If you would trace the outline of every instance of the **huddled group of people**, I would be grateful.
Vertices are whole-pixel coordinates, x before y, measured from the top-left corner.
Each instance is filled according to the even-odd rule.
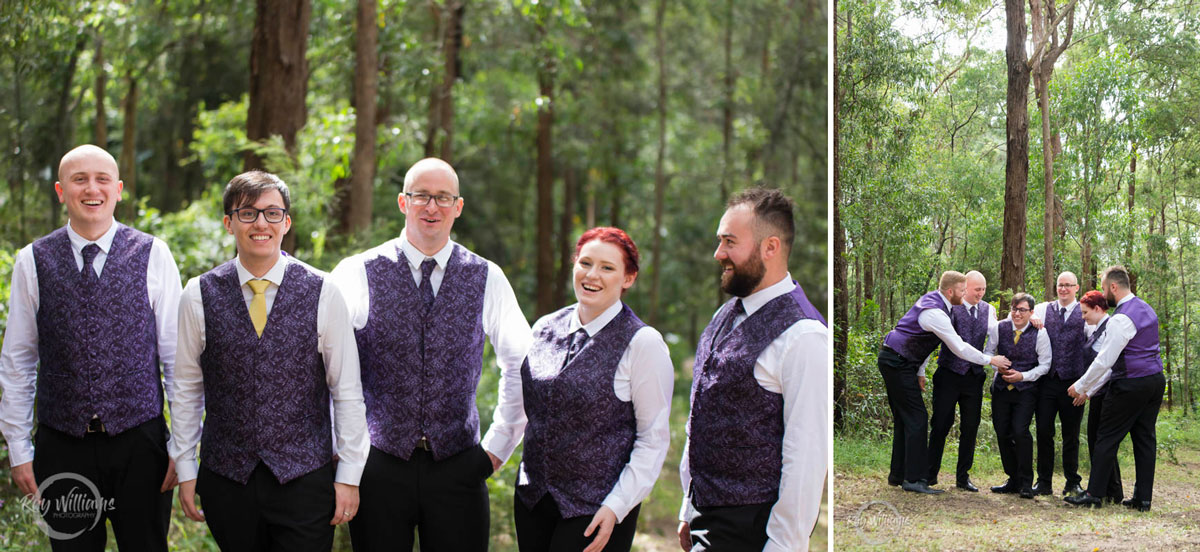
[[[451,240],[451,229],[465,207],[456,172],[443,160],[424,158],[408,169],[397,201],[406,223],[401,235],[321,272],[282,251],[293,197],[280,177],[256,170],[237,175],[224,188],[222,222],[236,244],[236,257],[183,284],[167,243],[114,220],[122,186],[114,158],[99,147],[84,144],[62,157],[55,189],[69,216],[67,224],[21,249],[16,256],[0,368],[0,428],[9,445],[13,481],[22,493],[36,498],[54,550],[104,550],[107,520],[123,550],[166,550],[174,486],[186,517],[204,522],[222,550],[331,550],[335,526],[347,522],[354,550],[412,550],[487,551],[490,515],[487,479],[525,442],[512,504],[520,550],[630,550],[642,502],[652,490],[668,453],[675,367],[662,334],[642,321],[621,299],[639,276],[639,249],[624,230],[592,227],[577,242],[572,276],[576,302],[529,325],[502,268]],[[722,289],[734,297],[717,311],[698,341],[680,477],[685,493],[676,530],[683,550],[804,550],[814,525],[828,466],[828,328],[786,268],[794,237],[793,202],[777,190],[752,187],[730,198],[717,230]],[[500,373],[497,407],[482,439],[476,397],[489,341]],[[82,513],[72,496],[88,489],[95,493]]]
[[[964,491],[979,492],[969,475],[972,467],[985,386],[991,394],[991,415],[1006,481],[990,488],[993,493],[1012,493],[1028,499],[1053,493],[1056,418],[1061,429],[1062,471],[1066,481],[1061,493],[1068,504],[1100,508],[1106,501],[1142,511],[1150,510],[1154,478],[1156,445],[1155,424],[1166,384],[1159,349],[1159,323],[1153,308],[1131,292],[1130,272],[1122,266],[1111,266],[1100,275],[1100,290],[1087,291],[1080,299],[1077,275],[1065,271],[1057,277],[1055,301],[1039,303],[1026,292],[1011,296],[1009,315],[999,321],[994,308],[983,300],[987,281],[980,272],[943,272],[937,290],[922,295],[885,338],[878,357],[878,368],[884,381],[893,418],[893,442],[888,483],[916,493],[936,494],[945,443],[958,410],[960,421],[955,486]],[[1117,457],[1118,447],[1127,434],[1132,441],[1136,471],[1132,497],[1125,499]],[[1080,427],[1088,403],[1087,446],[1091,467],[1086,490],[1079,473]],[[932,416],[927,413],[923,397],[929,356],[937,350],[937,366],[932,376]],[[1036,474],[1034,460],[1035,442],[1029,427],[1036,421]],[[995,367],[989,384],[985,366]]]

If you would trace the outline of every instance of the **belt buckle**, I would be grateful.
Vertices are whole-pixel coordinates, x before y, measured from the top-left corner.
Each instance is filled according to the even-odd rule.
[[[426,436],[422,436],[417,443],[417,448],[431,453],[431,448],[428,440]]]
[[[89,422],[85,431],[85,433],[106,433],[106,430],[102,421],[98,418],[92,418]]]

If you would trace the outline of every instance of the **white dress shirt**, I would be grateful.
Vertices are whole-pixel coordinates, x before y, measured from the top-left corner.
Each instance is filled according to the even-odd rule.
[[[1038,362],[1036,366],[1028,371],[1022,373],[1022,381],[1035,381],[1049,371],[1052,359],[1052,352],[1050,340],[1047,332],[1043,330],[1038,331],[1035,345],[1038,358]],[[985,354],[995,354],[998,344],[998,325],[989,328],[988,342],[985,348]],[[1031,324],[1028,320],[1025,325],[1019,328],[1013,325],[1014,331],[1019,331],[1023,333],[1030,328]],[[999,377],[998,370],[993,370],[993,377]]]
[[[1045,321],[1046,317],[1046,312],[1050,305],[1058,303],[1058,300],[1054,301],[1050,301],[1037,304],[1034,308],[1031,320],[1034,319]],[[1062,316],[1064,321],[1069,317],[1073,310],[1079,309],[1079,303],[1076,299],[1072,299],[1072,301],[1067,307]],[[1063,307],[1059,303],[1057,307]],[[1009,317],[1011,320],[1011,312]]]
[[[990,317],[987,322],[987,330],[985,333],[985,346],[986,344],[986,336],[991,334],[989,332],[995,328],[998,323],[996,316],[996,309],[989,304],[981,301],[975,304],[970,304],[964,300],[963,306],[968,309],[969,314],[971,308],[983,308],[983,305],[987,305]],[[921,365],[917,373],[919,378],[924,378],[926,373],[926,369],[932,357],[927,357]],[[942,300],[945,300],[944,295]]]
[[[492,344],[500,370],[498,402],[493,415],[493,421],[482,444],[483,448],[505,462],[519,441],[526,421],[521,400],[521,367],[532,339],[529,325],[503,272],[495,263],[487,260],[488,272],[485,286],[482,315],[483,330]],[[359,254],[346,258],[335,267],[332,274],[347,299],[353,329],[358,330],[365,326],[369,317],[370,295],[365,266],[368,261],[380,256],[397,261],[397,247],[402,250],[409,263],[415,283],[419,287],[422,277],[420,266],[426,258],[434,259],[437,265],[430,276],[430,284],[436,297],[455,243],[452,239],[431,257],[427,256],[406,240],[406,234],[402,232],[400,236]]]
[[[954,328],[951,319],[947,313],[939,309],[924,309],[918,317],[918,323],[922,329],[936,334],[953,354],[973,364],[986,365],[990,364],[992,355],[983,353],[964,341]],[[942,299],[948,310],[952,308],[952,304],[942,292],[938,290],[938,295]],[[924,363],[919,368],[918,376],[923,377],[924,371]],[[991,330],[995,328],[995,324],[989,322],[989,336]]]
[[[1090,397],[1092,393],[1099,389],[1111,378],[1111,369],[1129,341],[1137,334],[1137,329],[1132,320],[1126,314],[1118,313],[1110,316],[1103,338],[1103,346],[1086,372],[1074,385],[1076,391]],[[1131,293],[1117,303],[1118,308],[1135,296]]]
[[[0,429],[8,443],[11,466],[32,462],[34,453],[32,437],[38,358],[37,312],[39,305],[38,277],[31,243],[19,251],[14,262],[7,325],[0,357]],[[148,260],[146,285],[149,302],[155,317],[158,351],[168,404],[174,404],[172,383],[175,363],[177,311],[181,287],[177,266],[165,242],[154,237]],[[114,220],[108,231],[93,243],[80,235],[67,223],[66,228],[77,269],[83,269],[82,248],[91,243],[98,244],[100,251],[92,262],[98,276],[103,277],[103,269],[116,232],[122,225]]]
[[[602,506],[608,506],[616,515],[619,524],[631,510],[647,497],[656,482],[670,444],[670,403],[673,391],[674,369],[667,346],[660,333],[654,327],[646,326],[637,331],[619,359],[613,382],[613,390],[619,400],[626,402],[632,401],[636,423],[636,436],[630,458],[621,472],[617,483],[602,502]],[[619,300],[586,325],[581,324],[577,310],[570,318],[567,335],[583,328],[590,338],[609,324],[622,311],[623,303]],[[483,440],[496,448],[512,450],[518,443],[505,441],[508,435],[499,435],[494,424]],[[515,436],[518,440],[523,436],[526,419],[523,413]],[[548,317],[542,317],[533,326],[534,335],[546,322]]]
[[[770,392],[782,394],[784,426],[782,471],[777,501],[771,510],[766,529],[768,541],[763,551],[778,552],[807,550],[810,533],[815,525],[828,466],[828,442],[830,434],[828,353],[830,346],[830,333],[827,327],[814,319],[801,319],[778,336],[756,359],[754,377],[759,385]],[[795,286],[789,273],[783,280],[742,299],[745,315],[738,315],[733,322],[733,328],[770,301],[793,290]],[[688,444],[685,443],[680,464],[681,483],[685,493],[680,515],[681,520],[690,522],[697,513],[686,496],[691,480],[688,465]]]
[[[358,486],[369,448],[356,342],[345,300],[335,284],[323,273],[289,256],[281,255],[274,266],[261,279],[270,282],[264,293],[268,317],[289,263],[295,263],[325,279],[318,301],[317,318],[318,348],[323,359],[333,407],[334,452],[338,457],[335,482]],[[176,470],[180,482],[196,479],[198,468],[196,449],[201,439],[205,392],[200,359],[206,344],[204,310],[199,277],[190,280],[184,290],[179,311],[179,339],[175,383],[176,402],[172,411],[172,427],[175,437],[168,451],[176,463]],[[237,259],[235,263],[239,283],[248,309],[254,294],[247,282],[256,278]]]

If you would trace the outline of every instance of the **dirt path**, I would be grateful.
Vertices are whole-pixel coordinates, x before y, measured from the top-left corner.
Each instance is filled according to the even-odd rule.
[[[1112,505],[1099,510],[1079,509],[1064,503],[1059,496],[1040,496],[1033,500],[991,493],[984,487],[1004,482],[1003,473],[972,473],[973,480],[983,490],[979,493],[964,492],[944,483],[938,487],[948,491],[938,496],[916,495],[885,484],[885,473],[870,474],[842,472],[835,473],[834,548],[838,550],[1013,550],[1027,551],[1080,550],[1106,551],[1111,550],[1200,550],[1200,451],[1179,451],[1179,465],[1158,459],[1152,511],[1143,513]],[[1131,461],[1124,475],[1126,498],[1132,492],[1134,469]],[[1061,486],[1061,473],[1056,480]]]

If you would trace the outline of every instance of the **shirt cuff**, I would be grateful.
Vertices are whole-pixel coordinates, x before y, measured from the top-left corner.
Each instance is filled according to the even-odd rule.
[[[32,462],[34,454],[34,449],[32,439],[26,438],[10,444],[9,457],[11,466],[13,467]]]
[[[335,482],[355,486],[359,486],[365,465],[360,464],[353,464],[343,461],[339,461],[336,469]]]
[[[617,518],[616,523],[622,523],[632,509],[632,507],[625,505],[623,501],[610,495],[601,504],[602,507],[606,506],[615,513]]]
[[[501,466],[510,458],[516,448],[516,444],[511,442],[505,435],[501,435],[499,431],[495,432],[489,431],[481,441],[481,445],[484,450],[494,455],[501,460]]]
[[[196,460],[192,459],[193,460],[181,461],[177,460],[175,466],[177,478],[180,483],[197,479],[198,469],[198,464]]]

